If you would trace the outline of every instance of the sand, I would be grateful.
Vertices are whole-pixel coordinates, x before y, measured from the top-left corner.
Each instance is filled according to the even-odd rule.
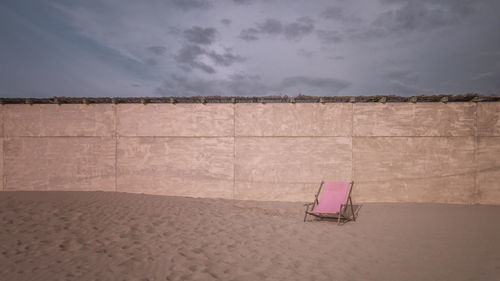
[[[381,203],[363,204],[357,221],[338,226],[331,222],[302,222],[304,206],[298,203],[239,201],[100,192],[0,192],[0,280],[420,280],[500,280],[500,206],[476,206],[439,204]]]

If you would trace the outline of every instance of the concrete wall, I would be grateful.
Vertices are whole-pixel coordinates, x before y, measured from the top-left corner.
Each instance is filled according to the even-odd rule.
[[[500,103],[387,103],[223,104],[165,104],[21,105],[0,105],[2,120],[0,128],[0,172],[3,179],[0,183],[1,190],[96,190],[235,199],[291,201],[310,201],[321,180],[355,181],[354,200],[358,202],[430,202],[500,204]]]

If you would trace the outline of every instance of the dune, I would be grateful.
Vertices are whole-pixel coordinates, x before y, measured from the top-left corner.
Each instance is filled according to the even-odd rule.
[[[419,280],[500,280],[500,206],[460,205],[420,203],[366,203],[360,211],[358,220],[338,226],[334,222],[324,221],[302,222],[304,208],[301,203],[244,201],[177,197],[107,192],[0,192],[0,279],[5,280]]]

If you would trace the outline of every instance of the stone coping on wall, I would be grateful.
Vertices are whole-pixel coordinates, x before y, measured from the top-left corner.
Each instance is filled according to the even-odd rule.
[[[500,101],[500,95],[484,95],[473,93],[459,95],[431,95],[409,96],[385,95],[363,96],[313,96],[299,95],[294,97],[284,96],[240,97],[242,96],[214,96],[170,97],[63,97],[41,98],[0,98],[0,104],[108,104],[131,103],[140,103],[144,104],[151,103],[246,103],[372,103],[377,102],[384,103],[413,102],[411,103],[424,102],[496,102]]]

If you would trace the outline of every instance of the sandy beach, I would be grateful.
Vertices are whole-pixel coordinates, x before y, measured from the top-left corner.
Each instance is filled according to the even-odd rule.
[[[358,220],[339,226],[331,222],[302,222],[304,207],[299,203],[240,201],[216,199],[203,199],[106,192],[0,192],[0,275],[2,280],[420,280],[500,280],[500,206],[399,203],[377,203],[363,204]]]

